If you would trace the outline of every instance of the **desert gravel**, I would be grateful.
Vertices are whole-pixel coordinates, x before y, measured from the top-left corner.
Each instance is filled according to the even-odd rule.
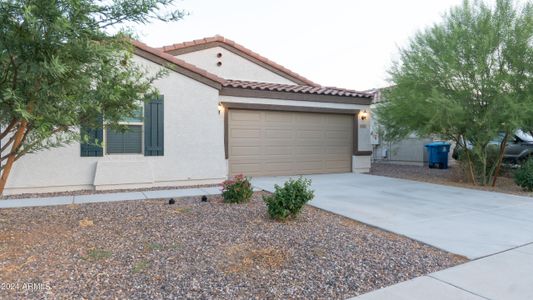
[[[449,169],[431,169],[426,166],[402,165],[390,163],[385,163],[373,162],[370,173],[371,175],[375,175],[406,179],[433,183],[468,188],[519,195],[524,196],[533,196],[533,193],[524,191],[514,183],[512,176],[513,170],[506,170],[502,176],[498,177],[496,186],[474,186],[467,180],[461,168],[457,165],[450,166]]]
[[[268,219],[260,193],[256,193],[249,204],[224,204],[219,197],[210,197],[208,202],[201,202],[199,197],[178,198],[175,205],[168,205],[166,199],[47,207],[7,209],[0,210],[0,299],[28,298],[69,299],[317,299],[343,299],[465,262],[466,259],[409,239],[368,226],[306,205],[299,219],[286,222],[278,222]]]
[[[138,192],[153,191],[166,190],[183,189],[196,188],[219,187],[221,184],[206,184],[204,185],[195,185],[173,186],[167,186],[144,188],[115,189],[111,190],[95,190],[91,189],[56,192],[36,193],[26,193],[10,195],[6,195],[0,196],[0,200],[11,199],[38,198],[36,197],[48,198],[46,197],[69,196],[89,195],[98,194],[118,193],[129,192]]]

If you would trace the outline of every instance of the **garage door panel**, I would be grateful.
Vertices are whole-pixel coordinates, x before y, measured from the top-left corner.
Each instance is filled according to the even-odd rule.
[[[339,118],[338,119],[337,115],[328,115],[330,116],[326,116],[325,121],[328,125],[330,127],[336,127],[345,128],[346,122],[348,120]],[[351,119],[350,121],[352,121]]]
[[[276,163],[271,163],[265,164],[265,171],[269,172],[271,174],[285,174],[291,171],[292,167],[291,163],[286,163],[278,162]]]
[[[261,119],[262,113],[259,111],[245,111],[233,110],[230,116],[232,122],[241,121],[260,121]]]
[[[351,168],[353,116],[332,114],[289,112],[234,110],[230,108],[228,125],[229,135],[229,155],[230,175],[242,173],[249,176],[290,175],[350,172]]]
[[[236,138],[261,138],[261,130],[259,129],[254,129],[238,128],[234,128],[234,130],[232,130],[231,137]]]
[[[230,148],[234,146],[247,146],[256,145],[260,146],[262,142],[262,139],[258,138],[244,138],[240,139],[232,138],[231,137],[230,135],[230,139],[232,142]],[[231,150],[229,154],[231,155]]]
[[[324,135],[323,131],[319,130],[313,130],[303,129],[298,131],[297,132],[296,137],[299,138],[311,138],[320,139],[324,137]]]
[[[233,175],[240,174],[246,174],[244,175],[255,173],[255,174],[259,174],[261,172],[262,168],[261,169],[261,164],[243,163],[233,163],[230,169],[230,171]]]
[[[350,138],[351,132],[349,132],[345,130],[327,130],[325,133],[326,138],[330,139],[334,139],[349,140]]]
[[[312,139],[305,139],[301,138],[299,139],[295,139],[291,142],[293,142],[295,147],[324,147],[324,139],[320,138]]]
[[[297,155],[314,155],[312,154],[320,155],[324,154],[324,148],[321,146],[296,146],[292,149],[294,149],[294,154]]]
[[[273,146],[272,145],[264,147],[265,151],[262,153],[266,156],[271,155],[286,155],[290,156],[292,153],[292,148],[286,145],[278,146]]]
[[[262,148],[258,146],[232,146],[231,149],[231,153],[234,157],[243,156],[254,156],[261,155],[262,153]]]
[[[263,133],[265,138],[290,138],[288,139],[293,138],[293,134],[292,131],[289,131],[284,128],[280,128],[278,129],[264,129],[264,131]]]
[[[321,160],[312,160],[308,161],[294,162],[294,167],[299,170],[306,171],[315,170],[319,170],[323,169],[324,165],[323,161]]]
[[[286,112],[271,112],[264,114],[264,117],[265,123],[292,123],[294,117],[292,113]]]

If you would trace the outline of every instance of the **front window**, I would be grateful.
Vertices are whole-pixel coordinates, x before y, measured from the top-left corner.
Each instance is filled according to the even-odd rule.
[[[126,126],[126,130],[124,131],[108,128],[106,130],[106,134],[105,141],[107,154],[142,154],[143,146],[142,148],[143,132],[143,110],[141,105],[138,110],[136,110],[133,117],[124,118],[119,124]]]

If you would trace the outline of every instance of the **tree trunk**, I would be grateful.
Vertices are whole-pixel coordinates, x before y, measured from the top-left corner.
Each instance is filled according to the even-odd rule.
[[[471,159],[470,155],[468,151],[465,146],[465,152],[467,157],[468,165],[472,182],[475,187],[477,185],[477,181],[476,181],[474,172],[473,167],[473,163]]]
[[[14,162],[17,155],[17,151],[19,148],[27,128],[27,121],[24,120],[20,122],[19,127],[16,132],[14,141],[6,163],[2,172],[0,179],[0,195],[2,195]]]
[[[505,149],[509,135],[510,134],[506,133],[500,145],[498,160],[497,164],[496,169],[493,174],[492,188],[493,187],[495,187],[496,183],[500,170],[504,155]]]

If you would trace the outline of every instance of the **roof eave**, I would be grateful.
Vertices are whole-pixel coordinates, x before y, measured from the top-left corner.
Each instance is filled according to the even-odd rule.
[[[229,96],[251,98],[260,98],[284,100],[290,100],[314,102],[321,102],[332,103],[347,104],[370,105],[372,102],[373,96],[363,97],[352,97],[331,95],[315,94],[281,91],[277,91],[254,89],[250,89],[238,87],[223,86],[220,92],[220,96]]]

